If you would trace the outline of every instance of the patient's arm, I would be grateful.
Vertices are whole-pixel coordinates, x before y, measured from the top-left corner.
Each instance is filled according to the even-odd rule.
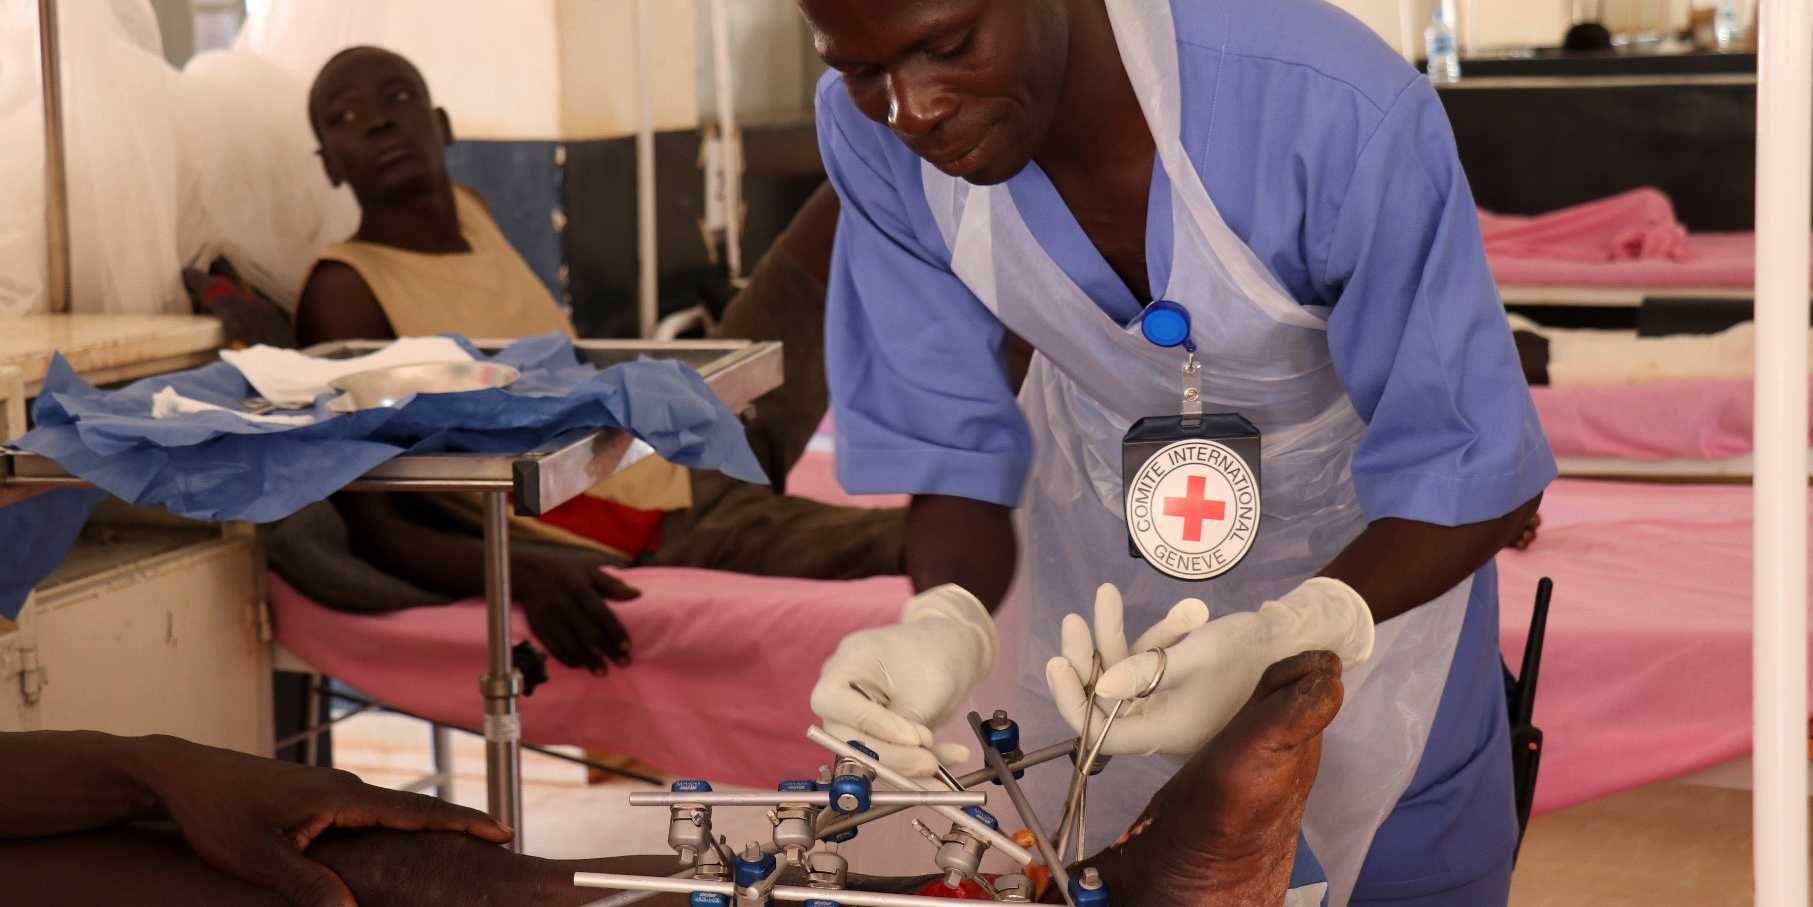
[[[368,284],[351,266],[335,261],[321,261],[316,264],[307,281],[298,302],[296,314],[296,330],[298,341],[305,347],[338,340],[387,340],[396,338],[394,329]]]
[[[531,548],[513,542],[511,557],[512,599],[521,606],[538,641],[562,664],[603,674],[608,664],[627,665],[631,659],[629,634],[605,602],[635,600],[641,593],[606,570],[617,565],[601,554],[577,549]],[[416,504],[408,496],[343,492],[331,498],[347,524],[353,553],[385,572],[427,590],[453,598],[478,597],[486,593],[485,552],[482,538],[433,524],[431,514],[409,511]]]
[[[115,873],[110,870],[124,832],[109,826],[140,819],[167,819],[176,826],[167,835],[189,869],[175,876],[214,879],[213,889],[235,892],[252,885],[290,894],[292,900],[313,907],[351,907],[351,896],[334,873],[302,854],[328,828],[454,829],[498,844],[508,840],[509,833],[482,814],[426,797],[363,785],[347,773],[300,766],[197,745],[168,737],[124,738],[89,732],[0,733],[0,840],[0,879],[5,879],[6,903],[106,903],[123,899],[160,873]],[[98,885],[113,885],[111,896],[82,899],[56,894],[64,887],[93,893]],[[127,847],[122,859],[144,852]],[[170,903],[213,903],[201,898]],[[28,896],[42,889],[47,897]]]
[[[27,733],[0,733],[0,805],[0,839],[56,834],[98,828],[155,815],[158,804],[154,795],[137,779],[132,769],[142,742],[91,732],[31,732]]]

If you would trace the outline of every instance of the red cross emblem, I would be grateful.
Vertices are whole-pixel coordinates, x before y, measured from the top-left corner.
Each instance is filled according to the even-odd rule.
[[[1206,494],[1206,478],[1201,476],[1188,476],[1185,497],[1167,497],[1164,502],[1164,515],[1184,518],[1184,540],[1190,542],[1201,542],[1203,523],[1208,520],[1220,521],[1225,519],[1225,502],[1208,500]]]

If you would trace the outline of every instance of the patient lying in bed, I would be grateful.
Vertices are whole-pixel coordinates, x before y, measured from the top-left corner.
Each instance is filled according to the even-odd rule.
[[[310,92],[309,112],[330,179],[350,185],[363,208],[361,225],[352,240],[326,249],[312,271],[297,310],[298,333],[303,343],[457,332],[475,338],[510,338],[556,331],[574,334],[566,315],[497,228],[481,198],[448,178],[443,152],[452,135],[446,114],[433,106],[420,73],[401,56],[374,48],[353,48],[327,62]],[[630,661],[630,641],[603,601],[631,599],[638,593],[603,568],[630,565],[697,567],[812,579],[851,579],[900,572],[905,518],[900,510],[836,507],[731,480],[715,472],[693,473],[650,456],[541,518],[515,520],[513,536],[543,545],[518,545],[513,553],[514,591],[540,641],[563,664],[600,671]],[[786,384],[761,401],[748,438],[770,476],[782,482],[809,442],[828,405],[821,357],[825,288],[836,209],[835,195],[821,188],[756,268],[747,287],[727,309],[717,337],[784,342]],[[440,496],[340,495],[335,499],[355,554],[388,574],[445,599],[476,596],[484,592],[476,500]],[[361,610],[392,610],[422,602],[374,599],[325,603]],[[287,577],[311,594],[306,576]]]
[[[1099,869],[1118,906],[1186,904],[1208,907],[1275,907],[1285,896],[1305,804],[1319,765],[1322,732],[1341,706],[1339,660],[1327,653],[1307,653],[1272,666],[1237,717],[1159,792],[1129,837],[1084,862]],[[348,907],[330,891],[281,897],[264,886],[215,869],[242,852],[207,834],[232,825],[242,803],[265,799],[226,783],[189,785],[192,793],[208,790],[212,807],[197,817],[162,798],[130,803],[106,803],[107,784],[98,781],[28,796],[30,756],[15,746],[10,757],[0,734],[0,801],[27,803],[26,815],[0,816],[0,853],[0,876],[7,880],[8,898],[42,907],[111,903],[126,895],[135,904],[193,907]],[[672,855],[557,861],[513,855],[477,837],[447,832],[373,831],[312,835],[307,858],[330,869],[363,907],[434,907],[462,905],[583,905],[605,893],[572,887],[574,871],[665,875],[676,867]],[[497,840],[479,816],[460,817],[424,798],[362,789],[412,815],[433,816],[433,827],[464,827]],[[320,791],[325,780],[343,796],[360,796],[340,775],[289,766],[281,781],[299,792]],[[175,831],[136,827],[105,828],[107,817],[166,817],[173,817],[189,839],[211,844],[210,859],[199,858]],[[189,758],[238,766],[237,779],[267,763],[187,745]],[[930,879],[853,878],[852,887],[910,893]],[[248,819],[241,830],[248,837],[277,834]],[[681,896],[661,896],[656,904],[683,905]],[[121,769],[91,766],[104,778]],[[38,831],[24,824],[37,815]]]

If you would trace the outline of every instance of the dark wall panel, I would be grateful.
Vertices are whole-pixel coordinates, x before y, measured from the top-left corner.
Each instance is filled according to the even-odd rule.
[[[1449,89],[1441,93],[1477,203],[1483,208],[1509,214],[1538,214],[1639,187],[1654,186],[1669,194],[1683,223],[1695,231],[1739,231],[1752,229],[1755,198],[1755,87],[1748,85],[1679,84],[1612,88],[1546,86]]]
[[[565,296],[558,275],[563,262],[561,240],[553,219],[560,200],[561,173],[556,164],[556,143],[521,141],[456,141],[448,150],[448,167],[454,181],[475,189],[486,201],[506,238],[513,244],[539,278],[559,300]]]

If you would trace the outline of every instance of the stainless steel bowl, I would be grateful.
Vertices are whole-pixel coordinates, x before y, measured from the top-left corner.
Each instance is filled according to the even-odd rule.
[[[343,412],[397,406],[410,397],[419,394],[455,393],[507,387],[519,378],[519,371],[509,366],[486,362],[450,362],[399,366],[356,373],[334,380],[329,386],[343,393],[328,404],[332,410]]]

